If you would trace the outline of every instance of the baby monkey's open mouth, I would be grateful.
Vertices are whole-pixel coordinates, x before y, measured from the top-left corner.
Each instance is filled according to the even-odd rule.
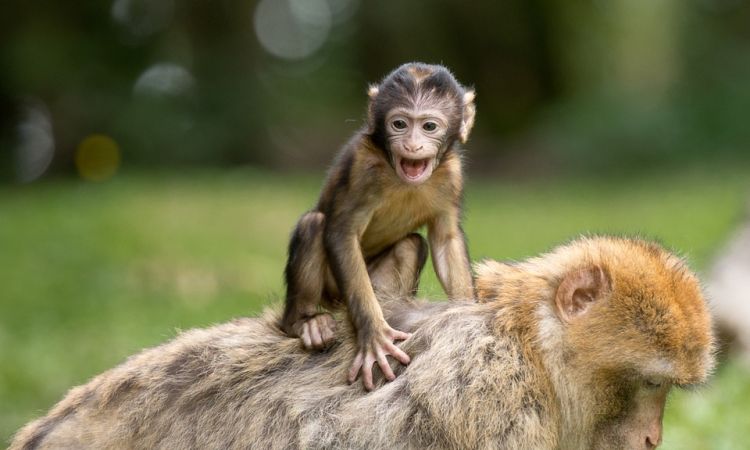
[[[401,167],[404,172],[408,178],[413,179],[419,178],[423,174],[426,169],[430,159],[421,159],[417,160],[405,159],[401,159]]]
[[[430,175],[432,171],[432,158],[412,159],[402,157],[398,157],[397,165],[399,174],[403,180],[409,183],[420,183],[426,180]]]

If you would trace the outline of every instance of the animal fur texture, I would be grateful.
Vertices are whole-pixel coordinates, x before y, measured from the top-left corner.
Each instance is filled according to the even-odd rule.
[[[696,278],[679,258],[652,243],[636,239],[593,237],[578,239],[547,254],[518,263],[484,262],[477,267],[480,302],[428,303],[379,294],[385,315],[393,326],[413,332],[413,336],[400,345],[414,357],[407,367],[391,362],[399,377],[387,384],[377,371],[378,390],[367,392],[358,384],[346,384],[346,369],[356,350],[351,328],[342,320],[337,342],[326,352],[309,352],[280,329],[278,311],[268,311],[258,318],[244,318],[213,327],[188,331],[165,344],[133,356],[124,363],[71,390],[48,414],[22,428],[14,439],[10,450],[57,449],[209,449],[380,448],[475,449],[479,448],[538,449],[618,448],[615,439],[610,447],[597,440],[628,403],[621,385],[611,391],[612,370],[644,370],[668,376],[673,383],[685,385],[704,382],[713,365],[711,321]],[[552,298],[566,273],[592,264],[602,268],[612,280],[612,291],[601,305],[591,306],[595,324],[586,337],[555,315]]]

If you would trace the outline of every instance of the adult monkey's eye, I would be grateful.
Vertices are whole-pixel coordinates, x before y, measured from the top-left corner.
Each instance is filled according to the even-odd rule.
[[[431,132],[436,130],[437,128],[437,123],[430,121],[429,122],[425,122],[422,126],[422,128],[426,131]]]
[[[407,128],[407,122],[401,119],[397,119],[392,122],[393,127],[398,130],[402,130],[406,128]]]

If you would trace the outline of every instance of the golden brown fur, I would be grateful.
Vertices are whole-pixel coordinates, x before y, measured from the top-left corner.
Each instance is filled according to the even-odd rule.
[[[486,262],[478,266],[478,288],[483,302],[423,303],[404,299],[419,263],[420,240],[414,236],[370,269],[390,324],[413,333],[401,346],[414,357],[410,366],[391,365],[401,374],[390,384],[377,377],[379,389],[371,393],[345,382],[345,369],[356,351],[352,330],[344,321],[336,343],[326,352],[310,354],[278,328],[278,313],[269,311],[259,318],[239,319],[223,325],[186,332],[167,344],[146,351],[73,390],[44,417],[22,428],[11,446],[11,450],[52,448],[203,449],[260,448],[431,448],[436,449],[481,448],[538,449],[633,448],[623,435],[637,432],[642,407],[640,380],[661,377],[668,383],[689,384],[704,382],[713,364],[711,321],[696,279],[680,259],[647,241],[601,237],[580,239],[542,256],[513,264]],[[606,296],[594,302],[580,319],[563,320],[555,308],[556,293],[571,273],[596,265],[608,276]],[[670,385],[654,388],[656,401],[661,402]]]

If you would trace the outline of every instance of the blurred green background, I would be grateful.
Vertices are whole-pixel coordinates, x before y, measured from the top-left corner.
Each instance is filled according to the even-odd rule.
[[[327,165],[338,147],[363,123],[366,86],[405,61],[441,62],[478,91],[478,120],[467,150],[466,228],[473,258],[524,258],[584,232],[643,233],[685,254],[696,269],[706,271],[728,234],[739,224],[750,190],[750,0],[510,0],[506,1],[326,0],[83,0],[75,2],[7,0],[0,13],[0,442],[5,442],[20,425],[45,411],[69,389],[141,349],[168,340],[179,329],[206,325],[257,312],[283,296],[282,274],[287,237],[298,216],[313,205]],[[706,389],[672,395],[665,420],[665,449],[745,449],[750,421],[750,371],[729,357]],[[443,297],[433,274],[427,270],[421,293],[434,298]]]

